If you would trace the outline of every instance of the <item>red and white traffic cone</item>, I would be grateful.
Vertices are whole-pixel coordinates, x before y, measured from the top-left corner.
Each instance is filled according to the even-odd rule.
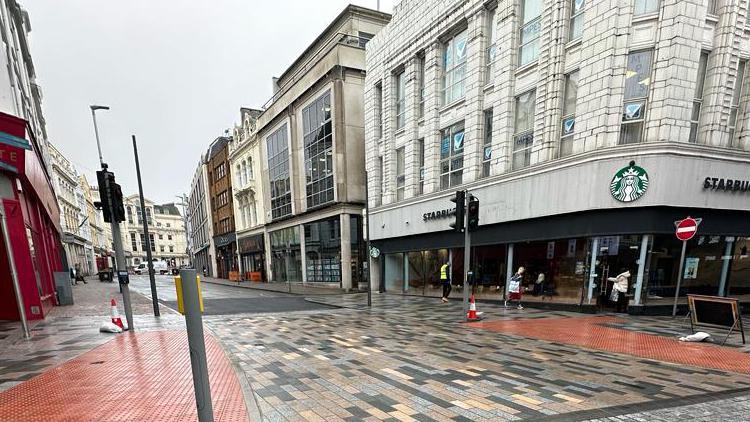
[[[467,320],[470,321],[475,321],[482,320],[478,312],[477,314],[475,299],[473,293],[470,298],[469,305],[470,303],[469,310],[467,316]]]
[[[112,323],[118,326],[122,329],[124,330],[124,326],[120,317],[116,302],[116,301],[113,297],[111,300],[111,317]]]

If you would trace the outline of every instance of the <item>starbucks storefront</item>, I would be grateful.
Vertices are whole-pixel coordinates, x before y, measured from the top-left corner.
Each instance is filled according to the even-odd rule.
[[[475,275],[474,291],[479,299],[502,301],[505,296],[505,282],[521,265],[526,269],[523,282],[524,302],[531,305],[591,312],[615,310],[612,298],[612,278],[628,272],[628,313],[669,313],[676,293],[682,243],[675,236],[675,222],[689,216],[703,218],[697,235],[687,243],[683,279],[678,294],[680,304],[685,302],[687,293],[737,297],[750,302],[750,261],[747,250],[750,243],[750,184],[740,180],[747,167],[704,159],[686,159],[679,157],[646,155],[642,157],[596,161],[581,165],[543,169],[526,177],[504,177],[467,184],[467,189],[480,200],[480,228],[472,234],[471,269]],[[458,297],[463,275],[463,234],[450,231],[448,226],[453,220],[450,198],[451,191],[373,209],[373,243],[382,253],[372,264],[378,269],[373,273],[387,292],[440,297],[439,266],[446,262],[452,263],[453,296]],[[590,177],[584,181],[581,176],[587,172]]]

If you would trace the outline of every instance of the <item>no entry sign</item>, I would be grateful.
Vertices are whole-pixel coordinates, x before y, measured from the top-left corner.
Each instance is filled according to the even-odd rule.
[[[690,217],[684,219],[676,222],[676,237],[682,241],[686,241],[692,239],[696,233],[699,221]]]

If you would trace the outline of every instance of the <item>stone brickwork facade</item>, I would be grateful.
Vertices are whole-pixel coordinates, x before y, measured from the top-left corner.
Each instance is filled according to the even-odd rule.
[[[750,90],[745,76],[739,100],[732,103],[740,67],[750,55],[750,27],[747,23],[749,3],[745,0],[690,0],[630,1],[614,0],[590,1],[562,0],[485,2],[476,0],[405,0],[395,7],[392,21],[367,46],[367,74],[365,88],[366,167],[370,175],[370,205],[376,207],[397,202],[397,180],[405,180],[403,200],[441,190],[440,163],[441,131],[460,121],[464,126],[462,185],[473,183],[482,177],[485,131],[484,112],[492,110],[490,179],[498,175],[533,173],[535,166],[560,160],[587,160],[596,151],[607,148],[640,150],[644,143],[664,143],[665,150],[747,157],[750,147],[747,103]],[[650,74],[639,84],[648,91],[640,110],[645,116],[632,145],[623,145],[623,117],[629,73],[628,54],[641,51],[651,51]],[[441,98],[445,46],[455,34],[466,31],[465,73],[462,98],[446,104]],[[533,140],[526,165],[512,166],[516,112],[516,97],[534,90]],[[569,150],[561,150],[562,118],[566,75],[578,71],[574,132]],[[520,34],[525,7],[540,10],[534,34],[538,34],[538,53],[532,61],[520,66]],[[691,119],[702,51],[708,56],[695,142],[691,142]],[[396,75],[405,70],[405,125],[396,129]],[[571,36],[572,8],[583,5],[581,35]],[[420,189],[419,144],[424,141],[424,187]],[[405,148],[404,169],[398,175],[396,151]],[[424,92],[424,113],[419,116],[420,86]],[[493,61],[487,52],[492,44],[495,52]],[[736,116],[735,130],[731,129],[734,112]]]

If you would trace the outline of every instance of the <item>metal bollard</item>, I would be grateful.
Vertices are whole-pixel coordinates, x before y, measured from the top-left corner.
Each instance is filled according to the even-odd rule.
[[[180,270],[182,294],[184,309],[194,386],[198,417],[199,422],[213,422],[213,415],[205,346],[200,303],[197,282],[197,275],[195,269]]]

